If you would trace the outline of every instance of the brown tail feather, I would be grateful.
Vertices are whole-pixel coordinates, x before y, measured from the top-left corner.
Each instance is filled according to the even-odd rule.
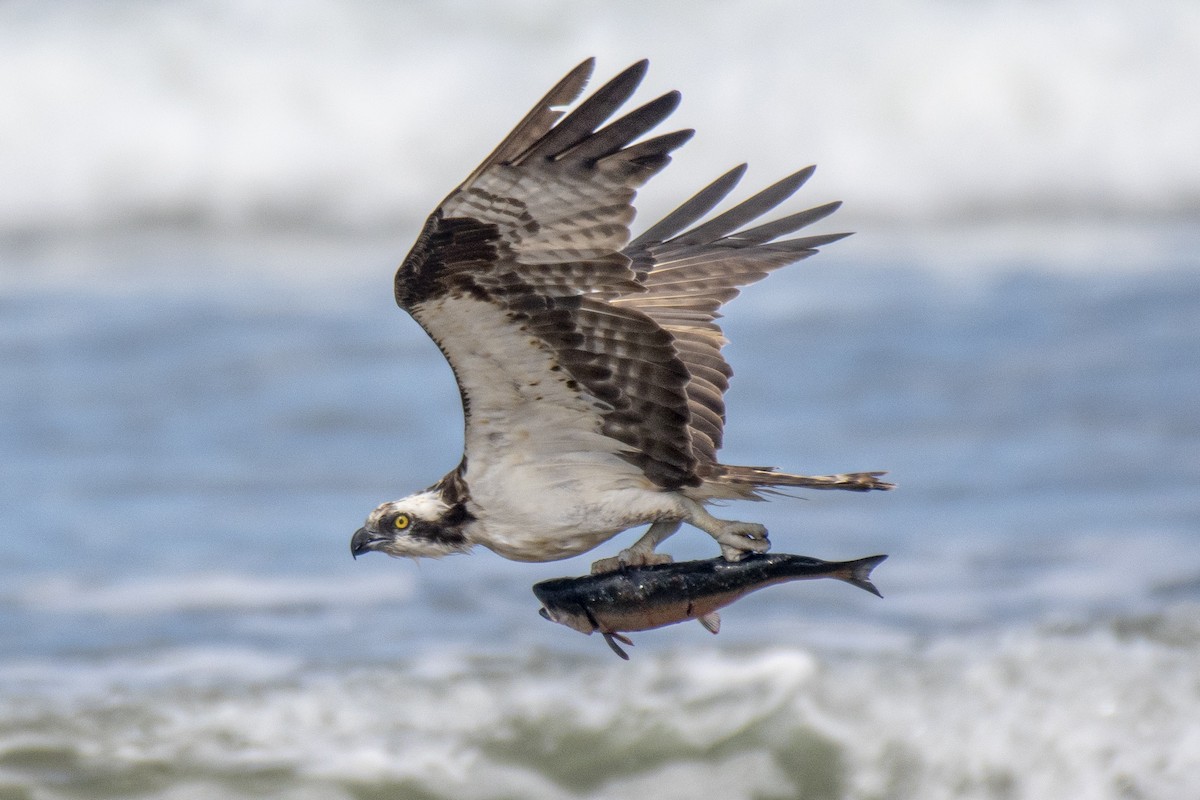
[[[790,487],[799,487],[819,489],[837,489],[853,491],[892,490],[896,485],[878,479],[887,473],[882,471],[849,473],[818,476],[808,476],[779,472],[772,468],[721,465],[722,473],[718,481],[725,483],[755,488]]]

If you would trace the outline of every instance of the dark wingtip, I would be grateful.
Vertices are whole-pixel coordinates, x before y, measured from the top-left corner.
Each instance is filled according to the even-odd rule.
[[[644,76],[648,70],[650,65],[649,58],[642,58],[625,69],[622,74],[637,74],[640,76]]]
[[[556,88],[572,87],[573,98],[577,98],[590,79],[594,71],[596,63],[596,58],[592,56],[583,60],[569,71],[560,81]],[[568,105],[573,100],[562,100],[561,105]]]

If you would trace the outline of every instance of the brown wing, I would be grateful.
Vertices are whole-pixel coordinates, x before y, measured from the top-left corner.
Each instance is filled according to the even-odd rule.
[[[712,219],[689,229],[731,192],[746,171],[743,164],[719,178],[628,245],[625,251],[646,291],[617,298],[613,304],[643,312],[674,337],[676,349],[691,376],[686,388],[691,436],[699,475],[712,476],[722,442],[725,419],[724,395],[733,372],[720,351],[727,342],[717,322],[720,307],[739,293],[739,288],[764,278],[769,272],[813,255],[820,246],[848,236],[843,233],[788,239],[782,238],[833,213],[841,203],[829,203],[747,229],[741,229],[785,201],[805,183],[815,170],[812,166],[793,174]]]
[[[644,77],[646,62],[635,64],[590,96],[564,118],[556,107],[577,97],[592,69],[589,59],[563,78],[428,220],[418,240],[396,275],[395,296],[438,344],[455,372],[465,408],[467,461],[471,465],[510,459],[536,459],[574,447],[585,461],[589,451],[610,452],[635,465],[654,483],[667,488],[697,484],[689,423],[688,370],[662,326],[637,308],[612,302],[620,296],[643,291],[622,249],[627,244],[635,191],[669,162],[669,153],[690,138],[692,131],[679,131],[632,143],[670,115],[680,96],[671,92],[605,125]]]

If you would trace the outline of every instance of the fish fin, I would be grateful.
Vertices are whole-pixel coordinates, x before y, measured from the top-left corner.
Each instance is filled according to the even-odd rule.
[[[629,646],[633,646],[633,642],[627,637],[617,632],[613,632],[601,631],[606,642],[612,651],[622,659],[628,661],[631,657],[615,642],[618,640]]]
[[[714,635],[719,633],[721,620],[719,613],[714,611],[708,614],[698,617],[698,620],[704,628]]]
[[[882,595],[869,578],[873,569],[886,559],[888,555],[879,555],[846,562],[834,577],[851,584],[882,598]]]

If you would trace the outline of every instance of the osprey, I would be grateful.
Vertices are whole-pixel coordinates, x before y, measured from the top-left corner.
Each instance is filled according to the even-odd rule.
[[[591,58],[564,76],[430,217],[394,278],[395,298],[439,346],[456,376],[465,416],[465,454],[456,468],[426,490],[378,506],[351,539],[352,554],[380,551],[396,557],[439,557],[483,546],[510,560],[537,562],[561,559],[587,552],[626,529],[648,523],[648,531],[631,547],[593,565],[594,572],[671,560],[654,548],[686,522],[713,536],[728,561],[770,548],[766,529],[758,523],[717,519],[704,508],[714,500],[757,499],[781,486],[867,491],[892,488],[877,471],[810,477],[718,462],[725,420],[724,396],[732,371],[720,352],[726,342],[717,324],[718,310],[744,287],[848,234],[783,238],[831,214],[841,203],[830,203],[746,228],[795,192],[813,173],[809,166],[705,222],[697,224],[731,191],[743,175],[745,164],[726,173],[631,242],[635,191],[670,162],[670,154],[694,134],[687,129],[641,139],[677,107],[681,95],[674,90],[608,123],[647,72],[647,60],[630,66],[564,116],[564,109],[579,97],[594,67]]]

